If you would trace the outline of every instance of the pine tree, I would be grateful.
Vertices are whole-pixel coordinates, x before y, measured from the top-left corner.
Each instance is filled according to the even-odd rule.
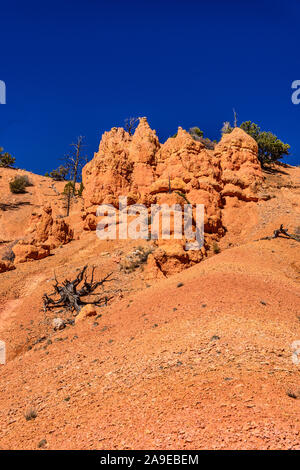
[[[2,153],[4,149],[1,146],[0,149],[0,167],[10,168],[14,166],[15,162],[15,158],[11,156],[12,155],[7,152]]]

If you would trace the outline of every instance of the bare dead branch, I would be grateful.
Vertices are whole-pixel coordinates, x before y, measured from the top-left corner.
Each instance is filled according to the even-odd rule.
[[[95,267],[93,266],[92,268],[90,281],[88,281],[87,274],[87,270],[88,266],[86,265],[81,270],[75,279],[71,281],[66,278],[60,285],[55,274],[54,277],[55,281],[53,293],[47,295],[46,292],[43,296],[43,305],[45,311],[55,308],[66,308],[69,310],[79,312],[83,305],[92,304],[99,306],[107,305],[108,301],[112,299],[114,296],[109,297],[105,295],[95,300],[85,301],[80,297],[85,297],[91,295],[101,295],[98,293],[93,293],[97,288],[105,283],[114,280],[109,278],[112,274],[111,272],[99,281],[94,282],[94,275]],[[76,290],[82,282],[83,283],[80,289]],[[55,300],[54,296],[58,297]]]
[[[279,229],[274,230],[273,235],[268,237],[264,237],[257,240],[255,241],[264,240],[271,240],[279,237],[288,239],[292,239],[300,242],[300,236],[293,234],[288,233],[288,229],[284,229],[283,226],[283,224],[281,224]]]

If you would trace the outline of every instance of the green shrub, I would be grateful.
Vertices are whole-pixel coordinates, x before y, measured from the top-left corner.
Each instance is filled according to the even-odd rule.
[[[189,134],[196,140],[197,140],[202,137],[203,137],[203,131],[201,131],[199,127],[193,126],[195,127],[190,128],[189,130]]]
[[[29,185],[26,183],[26,179],[22,176],[17,176],[9,183],[10,189],[10,191],[15,194],[25,193],[26,192],[25,188]]]
[[[84,188],[84,186],[82,182],[80,184],[79,190],[77,192],[78,196],[80,196],[81,198]]]
[[[258,158],[263,168],[266,163],[271,163],[276,162],[281,159],[286,155],[289,155],[290,146],[284,143],[275,135],[271,132],[261,131],[260,127],[256,123],[249,121],[244,121],[240,126],[240,128],[250,135],[257,142],[258,146]],[[221,131],[223,134],[232,132],[234,128],[232,128],[229,122],[225,122]]]
[[[240,128],[246,132],[256,140],[258,144],[258,157],[260,161],[262,166],[266,163],[270,163],[275,162],[282,158],[285,155],[289,155],[290,146],[284,143],[278,139],[276,135],[271,132],[261,131],[258,125],[250,121],[246,121],[241,124]]]
[[[3,167],[8,168],[13,166],[15,162],[15,158],[13,157],[8,153],[7,152],[3,153],[3,149],[4,148],[0,147],[0,167]]]
[[[74,189],[74,183],[71,181],[69,181],[64,187],[64,189],[63,194],[68,196],[70,194],[77,196],[82,196],[82,194],[84,187],[82,181],[78,190]]]
[[[66,185],[64,187],[63,194],[68,196],[70,194],[74,194],[75,190],[74,192],[74,186],[73,182],[69,181],[71,182],[66,183]]]
[[[25,187],[28,187],[33,186],[33,183],[32,183],[27,175],[22,175],[18,177],[20,179],[24,181]]]
[[[215,141],[211,141],[209,138],[205,137],[203,131],[199,129],[201,128],[195,126],[189,129],[189,133],[195,141],[201,142],[205,147],[205,148],[213,150],[215,147],[216,143]]]
[[[62,165],[60,165],[59,168],[54,170],[50,172],[50,176],[53,180],[57,181],[61,181],[66,180],[66,178],[70,170]]]

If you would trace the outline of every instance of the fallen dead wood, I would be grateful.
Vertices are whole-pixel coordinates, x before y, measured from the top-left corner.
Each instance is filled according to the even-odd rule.
[[[55,276],[54,292],[49,295],[45,293],[43,296],[43,305],[45,311],[57,308],[65,308],[72,311],[76,310],[76,314],[80,312],[81,308],[85,305],[92,304],[99,306],[105,306],[112,297],[108,297],[107,295],[101,296],[98,299],[85,301],[81,298],[101,294],[94,293],[97,287],[102,286],[106,282],[114,280],[110,278],[111,272],[99,281],[94,282],[94,273],[95,267],[92,268],[90,281],[87,280],[87,270],[88,266],[86,265],[79,273],[75,279],[71,281],[67,279],[60,284],[57,280],[56,275]]]
[[[271,236],[261,238],[255,241],[266,240],[271,240],[279,237],[288,239],[292,239],[300,242],[300,236],[294,234],[290,234],[288,233],[288,229],[284,229],[283,226],[283,224],[281,224],[279,229],[274,230],[273,235]]]

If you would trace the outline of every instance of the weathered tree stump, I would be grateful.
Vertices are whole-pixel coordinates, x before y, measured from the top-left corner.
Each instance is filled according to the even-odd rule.
[[[107,302],[113,297],[104,296],[94,300],[85,301],[81,298],[83,297],[100,294],[93,293],[97,287],[101,286],[106,282],[112,281],[114,279],[109,279],[112,273],[110,273],[98,282],[94,282],[94,273],[95,267],[92,268],[91,277],[90,281],[87,280],[87,270],[88,266],[86,265],[79,273],[75,279],[71,281],[66,279],[60,285],[55,277],[54,292],[48,295],[45,293],[43,297],[44,310],[46,311],[54,308],[66,308],[69,310],[73,311],[75,310],[78,315],[83,305],[92,304],[99,306],[107,305]],[[55,300],[53,297],[57,296],[59,297]],[[83,283],[80,288],[78,286]]]

